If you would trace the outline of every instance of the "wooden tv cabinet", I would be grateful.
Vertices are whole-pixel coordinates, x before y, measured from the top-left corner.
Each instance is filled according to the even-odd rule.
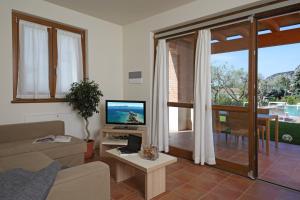
[[[127,136],[130,134],[136,135],[142,137],[142,144],[146,144],[146,140],[147,128],[144,126],[137,126],[137,130],[127,129],[114,129],[115,126],[109,125],[105,125],[100,131],[100,141],[99,145],[100,155],[102,157],[106,156],[106,150],[112,149],[118,147],[127,145],[127,140],[125,139],[118,139],[112,138],[115,136]]]

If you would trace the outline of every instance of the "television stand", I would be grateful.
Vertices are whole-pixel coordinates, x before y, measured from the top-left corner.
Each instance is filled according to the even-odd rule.
[[[119,125],[121,126],[114,126],[113,129],[128,130],[137,130],[138,128],[138,126],[125,126]]]
[[[104,125],[104,127],[100,129],[100,139],[99,143],[100,153],[100,157],[104,157],[107,155],[105,155],[106,150],[127,145],[127,139],[123,136],[127,136],[130,134],[142,137],[142,145],[148,144],[147,143],[147,138],[146,136],[147,132],[147,128],[144,126],[125,126],[125,125],[120,128],[117,126],[108,125]],[[132,128],[134,127],[135,129]]]

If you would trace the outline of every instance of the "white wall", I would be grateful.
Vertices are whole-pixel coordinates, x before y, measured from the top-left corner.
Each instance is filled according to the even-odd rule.
[[[139,99],[147,101],[147,123],[149,126],[150,120],[150,108],[151,90],[153,67],[153,32],[160,29],[206,16],[230,9],[250,3],[256,2],[258,0],[199,0],[177,8],[143,20],[127,25],[123,27],[124,61],[124,99]],[[129,84],[127,80],[128,71],[141,70],[144,77],[144,83],[139,85]]]
[[[28,104],[12,104],[11,101],[13,97],[12,62],[12,36],[11,11],[13,9],[78,27],[83,28],[88,30],[88,52],[87,54],[89,78],[99,83],[105,97],[111,99],[123,99],[123,76],[122,27],[99,19],[95,18],[40,0],[0,0],[0,79],[0,124],[13,123],[28,121],[39,121],[53,119],[63,119],[66,123],[66,132],[75,136],[82,137],[83,129],[82,122],[70,108],[66,103],[50,103]],[[100,124],[99,115],[95,115],[91,120],[91,130],[94,134],[99,132]]]

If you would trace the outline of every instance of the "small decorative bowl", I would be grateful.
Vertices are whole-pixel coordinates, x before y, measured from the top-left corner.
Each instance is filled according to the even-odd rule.
[[[140,152],[140,154],[143,159],[152,160],[156,160],[159,156],[158,152],[158,148],[155,146],[143,146]]]

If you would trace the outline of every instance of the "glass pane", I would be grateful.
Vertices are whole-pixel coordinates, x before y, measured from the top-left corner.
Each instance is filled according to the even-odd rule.
[[[193,35],[182,37],[175,39],[173,39],[167,42],[169,50],[169,102],[178,102],[193,103],[193,97],[194,67],[194,57],[195,39]]]
[[[247,109],[236,111],[236,107],[240,108],[248,106],[248,86],[249,50],[250,44],[249,40],[250,32],[250,22],[243,22],[241,23],[233,24],[212,30],[212,40],[211,44],[212,50],[211,70],[212,78],[212,101],[213,105],[223,105],[232,107],[217,109],[213,106],[213,122],[214,138],[216,157],[219,159],[249,167],[248,145],[249,135],[249,114]]]
[[[258,170],[260,178],[268,181],[298,190],[300,190],[300,175],[299,177],[300,161],[299,157],[300,151],[300,64],[300,59],[299,55],[300,49],[300,17],[299,13],[292,14],[263,19],[258,21],[258,33],[263,31],[270,30],[267,34],[258,35],[258,95],[258,126],[257,131],[260,135],[258,142]]]
[[[213,110],[213,127],[215,148],[216,158],[224,160],[243,165],[248,165],[248,131],[249,127],[248,120],[248,112],[236,112],[220,110]]]
[[[248,84],[249,46],[250,25],[248,22],[244,22],[212,30],[212,55],[211,60],[212,70],[212,103],[216,105],[224,105],[247,106],[248,102]]]
[[[169,121],[170,141],[170,146],[176,147],[178,148],[192,151],[194,146],[193,141],[193,109],[186,108],[170,107],[169,108]]]

